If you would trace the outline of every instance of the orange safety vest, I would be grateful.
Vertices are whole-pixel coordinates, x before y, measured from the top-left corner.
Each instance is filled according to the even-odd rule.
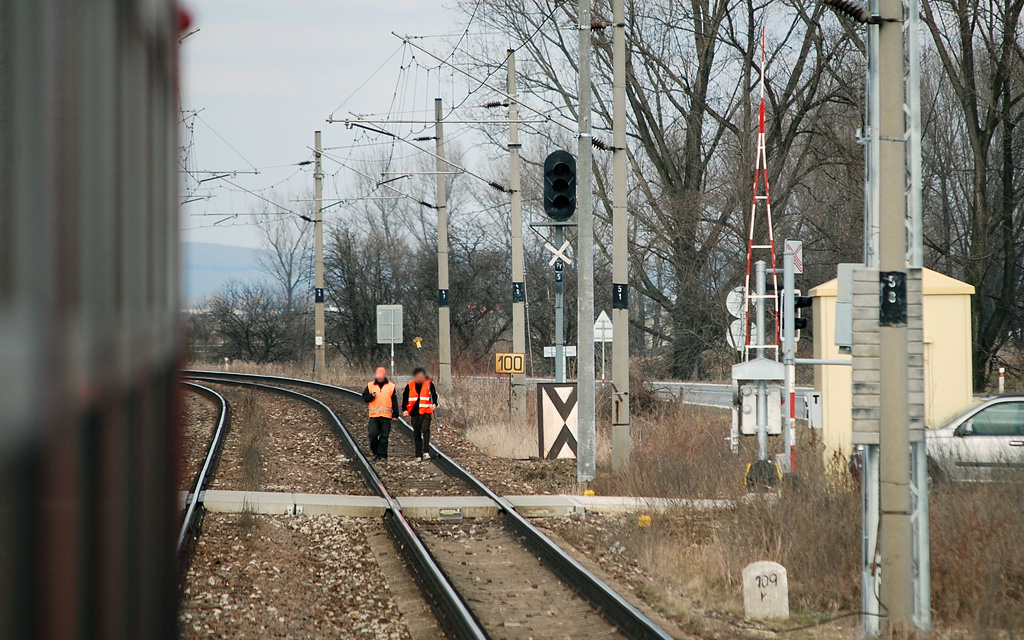
[[[389,381],[382,387],[375,382],[377,381],[372,381],[367,385],[371,393],[377,392],[368,406],[370,418],[377,418],[382,417],[389,418],[393,418],[392,411],[392,398],[395,391],[395,385]]]
[[[430,389],[431,382],[428,378],[418,390],[415,381],[408,382],[409,398],[406,411],[411,413],[412,409],[418,402],[419,413],[422,415],[433,413],[431,394]]]

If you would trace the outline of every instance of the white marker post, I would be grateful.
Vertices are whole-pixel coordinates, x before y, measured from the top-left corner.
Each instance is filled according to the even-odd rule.
[[[602,368],[602,385],[606,383],[606,356],[605,345],[609,342],[613,342],[613,324],[610,318],[605,311],[602,310],[594,324],[594,342],[601,342]]]
[[[742,572],[744,599],[744,615],[747,620],[763,620],[767,619],[784,620],[789,618],[788,580],[787,571],[783,565],[770,561],[759,561],[746,566]]]

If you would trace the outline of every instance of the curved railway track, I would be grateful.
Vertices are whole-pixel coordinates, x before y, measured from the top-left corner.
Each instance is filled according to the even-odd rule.
[[[449,637],[454,638],[489,638],[495,635],[489,609],[507,609],[520,591],[531,597],[521,601],[537,603],[564,586],[580,598],[612,626],[603,628],[607,637],[668,639],[668,634],[535,527],[508,502],[431,443],[431,463],[399,463],[398,455],[411,454],[412,427],[404,420],[397,421],[401,437],[392,437],[392,461],[374,466],[364,457],[363,449],[339,416],[352,420],[363,413],[360,393],[338,387],[299,379],[208,371],[185,371],[186,378],[213,383],[246,385],[299,398],[316,407],[327,419],[369,487],[387,502],[384,525]],[[477,529],[461,530],[457,525],[446,529],[435,524],[417,525],[421,536],[404,516],[395,495],[402,491],[418,495],[483,495],[497,504],[501,515],[498,526],[480,525],[481,533],[471,547],[470,540]],[[466,556],[478,555],[474,563],[483,562],[484,571],[501,570],[499,564],[519,581],[497,581],[469,570],[467,561],[451,558],[451,545],[440,544],[444,537],[462,537]],[[557,586],[530,568],[531,562],[524,562],[524,555],[536,559],[556,577]],[[571,624],[586,627],[584,614],[578,609],[570,618]],[[505,628],[500,635],[517,637]]]
[[[184,514],[176,545],[176,551],[181,560],[180,565],[181,575],[184,576],[187,566],[187,555],[198,534],[199,526],[203,513],[200,496],[211,481],[217,465],[227,430],[230,428],[230,406],[222,395],[210,388],[193,382],[183,383],[196,392],[212,400],[215,405],[219,405],[219,416],[203,464],[190,486],[191,488],[186,498]]]

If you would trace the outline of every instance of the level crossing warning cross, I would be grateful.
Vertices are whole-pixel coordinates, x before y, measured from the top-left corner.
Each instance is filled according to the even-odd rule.
[[[575,458],[577,454],[578,421],[577,404],[577,389],[575,383],[542,383],[538,385],[539,429],[539,454],[542,459]]]
[[[803,274],[803,242],[798,240],[785,240],[785,253],[790,253],[793,257],[793,271],[795,275],[799,275]]]
[[[549,265],[553,266],[560,260],[572,266],[573,262],[572,259],[568,257],[567,252],[570,247],[570,243],[567,239],[557,250],[551,243],[545,242],[544,247],[547,251],[551,252],[553,256],[549,261]]]

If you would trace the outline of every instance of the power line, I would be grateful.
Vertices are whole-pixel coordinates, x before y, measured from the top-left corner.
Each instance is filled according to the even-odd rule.
[[[326,153],[321,152],[322,156],[335,162],[359,175],[372,181],[376,184],[370,193],[383,186],[405,197],[431,209],[437,209],[437,205],[428,202],[394,187],[387,183],[381,182],[372,176],[349,165],[339,159],[332,156]]]
[[[344,121],[349,126],[359,126],[368,130],[374,131],[380,134],[389,136],[393,139],[407,143],[436,159],[440,159],[446,164],[462,173],[464,173],[478,179],[499,191],[508,192],[508,188],[491,179],[486,178],[459,165],[447,159],[441,158],[436,154],[425,149],[421,149],[416,145],[416,141],[412,141],[377,127],[360,124],[356,121]]]
[[[464,103],[470,96],[481,88],[485,87],[509,99],[513,99],[505,91],[489,84],[490,77],[496,70],[492,70],[482,80],[469,72],[464,70],[453,64],[445,62],[448,66],[475,81],[480,83],[480,87],[469,93],[460,105]],[[539,115],[553,124],[574,132],[576,131],[576,127],[571,126],[557,120],[541,110],[530,106],[518,100],[517,104]],[[416,44],[409,41],[407,36],[401,36],[394,32],[391,33],[413,47],[440,61],[442,59],[428,50]],[[525,42],[519,46],[525,46]]]
[[[402,50],[405,45],[403,43],[391,54],[370,74],[365,78],[363,82],[350,93],[337,108],[332,111],[332,115],[346,105],[369,81],[373,79],[380,70],[396,55]]]
[[[205,125],[223,142],[253,169],[258,171],[254,164],[250,161],[218,132],[196,112],[193,116]]]

